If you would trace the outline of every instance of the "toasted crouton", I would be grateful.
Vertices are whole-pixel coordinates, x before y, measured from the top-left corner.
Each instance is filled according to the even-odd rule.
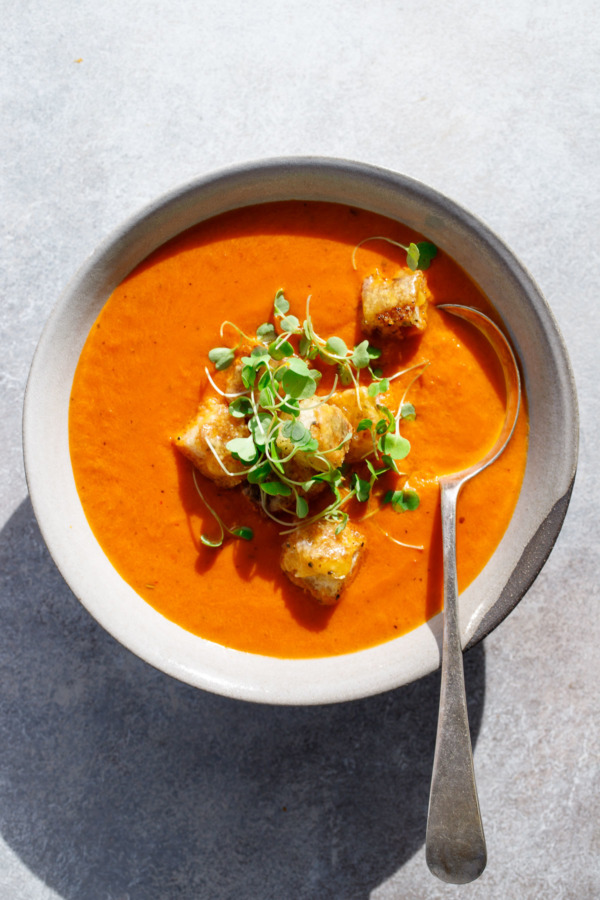
[[[424,273],[420,270],[414,271],[407,269],[402,271],[393,279],[386,279],[378,273],[367,277],[362,284],[362,309],[363,317],[362,326],[365,333],[386,337],[401,338],[421,332],[425,329],[427,321],[427,305],[431,296]]]
[[[300,528],[288,536],[283,545],[281,559],[281,568],[289,579],[295,584],[312,595],[321,605],[334,605],[339,599],[342,591],[356,575],[365,546],[365,538],[357,528],[348,524],[339,535],[335,535],[336,524],[325,520],[321,520]]]
[[[300,401],[300,413],[298,420],[311,434],[317,441],[319,446],[317,454],[298,451],[290,461],[291,469],[301,476],[296,480],[307,480],[314,471],[326,471],[330,467],[338,468],[343,462],[348,449],[348,444],[352,430],[352,427],[341,409],[326,402],[316,406],[316,398]],[[277,446],[283,456],[287,456],[293,449],[293,443],[280,432],[277,437]],[[318,458],[320,453],[325,458]]]
[[[244,421],[239,419],[234,419],[221,399],[209,396],[201,404],[196,414],[176,437],[175,445],[198,469],[201,473],[221,487],[230,488],[240,483],[244,478],[245,466],[233,457],[225,446],[231,439],[248,437],[249,431]],[[214,453],[216,453],[226,469],[232,473],[240,473],[233,476],[227,474],[216,459]],[[215,452],[210,449],[209,441]]]
[[[353,432],[346,457],[347,462],[357,462],[373,451],[373,440],[371,430],[367,429],[357,432],[357,428],[361,421],[370,420],[375,426],[379,420],[383,418],[383,414],[377,407],[376,398],[370,397],[366,387],[360,385],[359,389],[360,405],[355,388],[351,388],[335,393],[328,402],[338,407],[344,414],[353,428]]]

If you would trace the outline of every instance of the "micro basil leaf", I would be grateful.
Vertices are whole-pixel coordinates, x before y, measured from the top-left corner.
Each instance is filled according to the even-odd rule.
[[[411,421],[415,420],[416,416],[416,412],[414,406],[410,403],[403,403],[401,407],[401,418],[406,420]]]
[[[300,375],[291,370],[287,370],[282,377],[281,383],[284,390],[292,399],[298,399],[313,395],[316,390],[315,382],[308,376]],[[305,396],[305,391],[308,387],[309,392],[312,388],[312,392]]]
[[[241,372],[241,378],[245,388],[249,390],[253,387],[256,376],[256,370],[253,366],[249,365],[243,365]]]
[[[259,391],[270,388],[271,376],[270,370],[267,368],[261,375],[258,381],[258,387]]]
[[[354,472],[351,479],[351,485],[355,492],[356,499],[360,502],[366,502],[369,498],[371,487],[370,483],[362,479]]]
[[[332,336],[326,341],[325,349],[327,352],[336,356],[346,357],[348,349],[345,343],[340,337]]]
[[[368,344],[368,352],[370,359],[377,359],[381,357],[382,353],[381,349]]]
[[[302,357],[307,357],[311,349],[312,343],[310,339],[304,334],[300,337],[299,346],[299,352]]]
[[[349,365],[345,362],[340,362],[337,367],[338,377],[340,381],[343,386],[347,386],[352,383],[352,378],[351,371]]]
[[[290,486],[279,481],[269,481],[260,483],[260,489],[265,493],[272,496],[289,496],[292,492]]]
[[[335,529],[335,536],[339,535],[345,528],[348,522],[349,518],[348,513],[340,513],[340,519],[339,523]]]
[[[306,382],[304,387],[298,398],[300,400],[304,400],[309,399],[314,396],[317,386],[317,381],[311,377],[306,381]]]
[[[272,359],[279,360],[293,356],[294,352],[292,345],[286,341],[282,342],[278,340],[269,344],[268,351]]]
[[[399,435],[387,433],[379,440],[380,450],[394,460],[400,460],[405,458],[410,451],[410,444],[408,440]]]
[[[403,491],[404,502],[407,510],[413,511],[419,507],[420,503],[420,499],[418,493],[412,489],[408,489]]]
[[[260,391],[258,401],[259,406],[264,408],[268,408],[274,405],[275,401],[275,397],[273,392],[270,386],[268,386],[261,390]]]
[[[368,419],[362,419],[358,424],[356,428],[357,433],[366,430],[370,430],[373,426],[372,420]],[[387,423],[386,426],[387,429]]]
[[[410,242],[407,254],[407,263],[408,267],[412,270],[416,270],[419,264],[420,251],[418,246],[414,243]]]
[[[429,268],[430,264],[437,254],[437,247],[433,244],[429,242],[419,242],[417,245],[419,252],[418,269],[423,271]]]
[[[299,321],[296,316],[289,315],[281,320],[280,326],[284,332],[292,333],[296,333],[299,329]]]
[[[390,470],[396,472],[397,474],[401,474],[398,468],[394,459],[388,454],[382,454],[382,461],[389,471]]]
[[[413,511],[418,508],[420,501],[419,497],[416,491],[410,489],[406,490],[389,491],[384,495],[383,504],[391,503],[393,509],[397,512]]]
[[[238,397],[229,404],[229,413],[236,418],[244,418],[253,412],[251,401],[246,397]]]
[[[245,465],[250,465],[256,460],[257,454],[257,450],[253,438],[250,436],[246,438],[236,438],[229,441],[226,445],[226,449],[230,452],[233,457],[241,462]]]
[[[266,445],[267,435],[271,424],[273,420],[273,416],[268,413],[260,412],[248,421],[248,427],[253,437],[254,442],[256,446],[262,448]]]
[[[264,480],[272,471],[268,461],[258,466],[256,469],[248,473],[247,479],[250,484],[257,484]]]
[[[279,289],[276,293],[274,301],[274,312],[276,316],[281,316],[286,314],[289,310],[290,306],[284,295],[283,290]]]
[[[281,378],[281,383],[283,388],[288,395],[294,399],[307,399],[313,396],[316,390],[316,383],[311,375],[311,371],[304,360],[293,357],[290,361]]]
[[[296,357],[292,357],[287,365],[287,371],[290,371],[302,376],[310,377],[313,370],[310,369],[305,361]]]
[[[264,341],[265,343],[269,343],[276,338],[276,331],[274,325],[271,323],[264,323],[257,329],[256,333],[257,337]]]
[[[358,369],[365,368],[369,366],[371,358],[368,351],[368,340],[366,340],[355,346],[351,358],[352,362],[356,367]]]
[[[243,526],[232,529],[230,532],[233,536],[241,538],[244,540],[249,541],[253,539],[254,535],[253,531],[250,527],[244,526]]]
[[[378,408],[386,417],[388,421],[390,427],[395,427],[395,419],[393,413],[386,406],[378,404]]]
[[[280,411],[288,413],[295,417],[299,417],[300,409],[298,400],[287,398],[281,403],[280,407]]]
[[[301,497],[300,495],[296,495],[296,515],[300,518],[305,518],[308,513],[309,509],[309,505],[305,498]]]
[[[343,477],[339,469],[333,469],[317,474],[312,478],[310,483],[319,482],[327,483],[333,486],[339,484]],[[306,485],[308,482],[303,485],[303,489],[307,490]]]
[[[295,420],[293,421],[286,422],[282,429],[282,435],[293,443],[298,445],[307,442],[311,437],[310,433],[301,422]]]
[[[389,379],[382,379],[382,380],[373,382],[368,389],[368,396],[373,398],[377,396],[378,394],[387,392],[389,389]]]
[[[305,452],[310,453],[315,453],[319,448],[318,440],[311,436],[308,440],[299,445],[299,449]]]
[[[214,364],[216,369],[219,371],[223,370],[229,367],[235,358],[235,354],[232,349],[219,347],[220,348],[214,348],[209,351],[208,356],[209,360]]]

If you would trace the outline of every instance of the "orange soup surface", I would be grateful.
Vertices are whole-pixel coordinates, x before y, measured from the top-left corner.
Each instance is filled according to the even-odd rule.
[[[210,348],[235,345],[237,337],[229,325],[219,334],[223,320],[233,321],[246,335],[271,318],[275,293],[282,287],[293,313],[302,323],[309,294],[314,327],[321,336],[340,336],[350,348],[365,338],[360,328],[360,295],[363,278],[376,271],[389,278],[406,264],[406,253],[389,243],[371,240],[352,252],[364,238],[381,235],[405,244],[422,239],[397,222],[341,205],[293,201],[237,210],[197,225],[158,249],[129,275],[107,301],[86,342],[73,381],[70,415],[70,451],[77,488],[89,525],[117,571],[156,611],[197,635],[229,647],[279,657],[317,657],[352,652],[390,640],[419,626],[442,609],[441,538],[438,476],[473,464],[493,443],[503,422],[505,394],[500,366],[485,339],[472,327],[435,307],[450,302],[473,306],[494,315],[486,298],[458,265],[440,251],[425,274],[433,297],[424,334],[388,345],[380,361],[385,376],[428,360],[405,397],[416,409],[416,419],[402,422],[402,434],[411,442],[410,454],[398,464],[405,476],[386,475],[392,490],[406,482],[421,498],[417,510],[398,513],[388,504],[362,522],[366,507],[354,501],[349,511],[366,538],[366,552],[358,574],[333,607],[322,607],[280,572],[281,527],[260,514],[239,488],[224,490],[197,475],[205,498],[227,525],[253,528],[253,541],[228,538],[218,550],[202,545],[200,535],[217,534],[215,523],[195,489],[191,463],[175,449],[173,438],[195,413],[202,396],[212,389],[205,374]],[[526,465],[528,417],[522,412],[513,439],[498,461],[466,485],[459,499],[457,532],[459,588],[463,590],[484,567],[502,537],[514,509]],[[398,403],[416,371],[394,381],[392,394]],[[383,347],[385,342],[372,337],[370,343]],[[325,375],[319,393],[328,390]]]

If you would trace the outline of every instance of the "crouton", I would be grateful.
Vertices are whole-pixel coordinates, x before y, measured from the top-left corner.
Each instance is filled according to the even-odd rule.
[[[431,296],[424,273],[420,270],[414,271],[406,269],[401,271],[394,279],[386,279],[378,273],[367,277],[362,284],[362,325],[364,333],[400,339],[405,336],[417,334],[425,329],[427,321],[427,305]]]
[[[318,443],[318,452],[310,453],[299,450],[285,467],[290,466],[290,477],[300,480],[307,480],[315,470],[325,472],[331,467],[338,468],[343,463],[352,431],[352,426],[341,409],[326,402],[316,406],[317,398],[300,401],[300,414],[297,419],[311,434]],[[278,449],[283,457],[289,455],[295,445],[280,431],[276,440]],[[319,458],[317,454],[323,454],[323,458]]]
[[[219,398],[208,396],[201,404],[196,414],[176,437],[174,444],[196,467],[205,476],[221,487],[230,488],[236,486],[244,479],[245,468],[243,464],[234,458],[226,448],[226,443],[235,438],[244,438],[249,436],[249,431],[244,421],[231,416],[225,403]],[[209,441],[227,471],[241,474],[232,477],[223,470],[209,446]]]
[[[241,372],[244,366],[242,359],[251,355],[253,349],[257,346],[262,346],[259,341],[253,341],[249,339],[243,344],[237,348],[236,357],[233,362],[224,372],[225,377],[224,382],[224,390],[227,394],[244,393],[248,390],[242,380]]]
[[[358,401],[356,389],[350,388],[334,394],[328,402],[338,407],[344,414],[352,426],[353,432],[348,448],[346,458],[347,462],[357,462],[373,451],[373,439],[370,429],[357,432],[357,428],[361,421],[370,420],[374,426],[385,416],[377,407],[376,398],[370,397],[366,387],[359,386],[360,406]]]
[[[357,528],[349,524],[336,536],[336,524],[326,520],[321,520],[302,527],[285,538],[281,556],[281,568],[290,581],[309,593],[322,605],[334,605],[339,599],[342,591],[356,575],[365,546],[365,538]]]

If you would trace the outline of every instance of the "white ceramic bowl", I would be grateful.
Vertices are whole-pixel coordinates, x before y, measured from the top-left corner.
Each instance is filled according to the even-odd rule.
[[[366,696],[407,683],[438,668],[440,658],[441,616],[385,645],[342,656],[304,660],[276,659],[229,649],[193,635],[161,616],[132,590],[113,569],[89,528],[75,487],[68,447],[68,414],[70,390],[77,361],[88,333],[106,299],[127,274],[154,249],[193,224],[233,208],[270,201],[293,199],[334,201],[370,210],[408,224],[451,255],[483,289],[501,316],[521,362],[530,412],[530,443],[525,477],[517,507],[503,540],[483,572],[460,597],[461,625],[464,646],[480,640],[510,612],[532,583],[549,554],[564,520],[577,463],[578,425],[576,394],[567,354],[553,316],[534,283],[508,248],[476,218],[432,189],[398,174],[349,161],[313,158],[291,158],[250,163],[198,179],[171,192],[129,220],[98,248],[73,279],[50,316],[33,360],[24,408],[24,451],[29,490],[39,525],[53,558],[71,588],[95,619],[126,647],[159,669],[191,685],[236,698],[278,704],[310,704],[342,701]]]

